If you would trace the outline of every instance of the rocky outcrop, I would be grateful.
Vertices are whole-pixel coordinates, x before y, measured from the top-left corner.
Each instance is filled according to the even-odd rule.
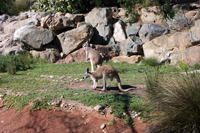
[[[64,32],[58,35],[58,38],[61,44],[62,49],[63,53],[67,55],[72,52],[76,50],[81,47],[82,47],[82,46],[87,40],[91,39],[94,33],[92,26],[88,24],[84,24],[86,25],[83,25],[72,30]]]
[[[94,28],[94,36],[91,38],[90,43],[95,44],[107,44],[109,42],[110,38],[111,37],[113,33],[112,30],[113,26],[112,25],[113,21],[112,14],[112,9],[110,8],[95,8],[85,16],[85,21],[86,23],[90,23]]]
[[[112,58],[112,61],[115,62],[126,62],[132,64],[138,63],[141,59],[142,58],[144,57],[141,55],[133,55],[129,57],[125,56],[119,56]]]
[[[126,39],[127,37],[125,31],[125,23],[123,21],[119,20],[118,22],[114,24],[114,32],[113,36],[115,40],[115,41],[120,43]]]
[[[122,55],[126,56],[137,55],[141,55],[143,54],[142,45],[143,44],[141,40],[139,39],[141,38],[136,37],[130,38],[132,37],[128,37],[127,39],[120,44],[121,52]]]
[[[190,27],[194,25],[194,21],[188,18],[187,18],[184,16],[180,14],[176,13],[174,17],[172,18],[174,19],[167,19],[166,22],[167,23],[169,28],[174,30],[181,31],[185,29],[189,29]]]
[[[75,28],[75,24],[74,24],[73,20],[70,19],[70,18],[63,16],[55,15],[53,16],[49,15],[47,16],[43,18],[42,17],[41,25],[43,28],[47,28],[56,34],[59,34],[65,31],[70,30],[74,28]]]
[[[70,63],[75,62],[79,63],[82,62],[86,62],[86,55],[85,46],[84,48],[80,48],[80,49],[73,52],[68,55],[67,56],[64,60],[65,63]]]
[[[158,24],[146,23],[147,24],[143,24],[139,32],[139,36],[141,40],[145,43],[153,39],[162,35],[164,35],[170,32],[168,29]]]
[[[138,33],[141,27],[141,23],[132,23],[134,24],[127,23],[126,34],[128,36],[136,36]]]
[[[25,45],[32,48],[37,50],[41,50],[41,48],[45,45],[47,45],[51,43],[54,39],[54,35],[51,31],[44,29],[37,28],[36,26],[25,26],[23,27],[22,27],[15,31],[13,38],[14,41],[18,41],[23,43]]]
[[[179,54],[180,57],[182,54],[183,53],[187,53],[188,50],[192,48],[193,45],[192,44],[190,39],[189,32],[179,32],[181,33],[176,33],[171,36],[169,36],[165,35],[154,39],[153,40],[148,42],[144,44],[143,45],[143,49],[145,58],[155,58],[159,60],[157,61],[163,62],[167,61],[174,65],[176,65],[177,61],[176,60],[181,58],[177,58],[178,54]],[[192,58],[195,56],[189,56],[189,54],[187,58]],[[176,54],[176,59],[175,56],[173,56],[171,55]],[[184,60],[183,58],[182,60]],[[175,61],[176,63],[174,63]]]
[[[31,53],[33,57],[37,58],[41,58],[46,60],[50,62],[51,63],[55,63],[60,57],[60,53],[57,49],[53,48],[46,48],[45,50],[39,51],[33,50],[29,52]]]
[[[111,59],[116,56],[120,56],[119,55],[120,52],[117,50],[111,45],[104,45],[106,46],[102,45],[95,45],[95,50],[97,50],[101,55],[103,59],[103,60],[107,60],[107,61]]]
[[[191,47],[186,50],[187,51],[176,52],[172,53],[170,57],[171,62],[169,63],[172,65],[176,65],[180,62],[183,62],[190,66],[193,66],[200,63],[200,46],[193,46],[195,47]]]

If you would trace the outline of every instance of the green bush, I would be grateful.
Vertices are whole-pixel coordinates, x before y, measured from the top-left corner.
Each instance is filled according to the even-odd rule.
[[[1,4],[0,5],[0,10],[4,13],[6,13],[10,15],[17,15],[21,12],[23,12],[29,10],[30,5],[30,3],[31,5],[30,0],[3,0]]]
[[[146,58],[148,59],[143,59],[141,60],[142,64],[150,66],[154,66],[152,67],[157,66],[161,65],[161,63],[155,58]]]
[[[10,74],[16,74],[16,71],[19,70],[25,70],[29,68],[31,68],[31,64],[35,63],[35,59],[32,57],[30,53],[27,52],[22,54],[16,55],[12,55],[14,54],[10,55],[2,56],[0,58],[0,72],[8,72]]]
[[[49,12],[58,12],[67,13],[65,12],[74,13],[78,13],[85,12],[87,7],[88,7],[91,1],[91,0],[56,0],[58,1],[54,0],[36,0],[36,1],[31,7],[31,9],[33,9],[40,12],[42,11]],[[95,4],[93,5],[100,6],[102,4],[102,0],[92,0],[92,2]]]
[[[182,62],[179,62],[178,65],[181,69],[187,72],[189,68],[190,67],[186,64]]]
[[[147,101],[146,106],[149,111],[144,117],[148,118],[153,121],[151,126],[150,126],[149,130],[154,133],[159,132],[159,133],[163,132],[182,133],[195,133],[200,132],[200,77],[200,73],[195,73],[193,74],[178,74],[166,76],[162,76],[155,74],[147,74],[147,78],[146,81],[148,90],[147,91]]]

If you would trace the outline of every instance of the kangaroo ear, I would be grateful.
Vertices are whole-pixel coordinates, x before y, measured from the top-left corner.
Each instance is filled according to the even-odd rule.
[[[89,72],[89,68],[87,66],[86,71],[87,72]]]

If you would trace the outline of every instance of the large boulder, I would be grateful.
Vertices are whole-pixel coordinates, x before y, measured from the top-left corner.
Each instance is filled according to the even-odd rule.
[[[95,45],[95,50],[99,52],[103,59],[103,60],[107,60],[107,61],[111,59],[116,56],[120,56],[119,55],[120,52],[117,50],[111,45]]]
[[[45,50],[39,51],[34,50],[30,51],[30,52],[34,58],[41,58],[46,60],[50,62],[50,63],[54,63],[60,59],[60,53],[57,49],[53,48],[46,48]]]
[[[119,20],[118,22],[114,24],[114,32],[113,36],[115,40],[115,41],[120,43],[126,39],[127,37],[126,38],[125,27],[125,23],[123,21]]]
[[[92,26],[88,24],[83,24],[85,25],[81,25],[81,26],[69,31],[67,31],[62,33],[57,36],[61,44],[62,49],[63,53],[67,55],[72,52],[76,50],[81,47],[82,47],[82,46],[87,40],[91,39],[94,33],[93,28]]]
[[[155,58],[159,60],[157,61],[163,62],[167,61],[174,65],[174,63],[172,62],[179,62],[177,61],[173,61],[177,59],[175,59],[175,57],[171,56],[175,53],[183,53],[192,48],[193,45],[192,44],[190,39],[189,32],[178,32],[180,33],[176,33],[171,36],[166,36],[168,35],[161,36],[156,38],[151,41],[147,42],[148,43],[143,44],[143,49],[145,58]],[[194,56],[189,56],[186,58],[194,58]]]
[[[162,35],[164,35],[170,32],[171,31],[166,28],[158,24],[146,23],[144,24],[143,24],[139,32],[139,36],[141,40],[145,43],[153,39]]]
[[[134,64],[139,62],[143,56],[141,55],[133,55],[129,57],[127,56],[119,56],[112,58],[112,61],[115,62],[126,62],[132,64]]]
[[[142,44],[143,44],[141,40],[139,39],[141,38],[139,38],[135,36],[136,37],[129,37],[124,41],[120,44],[121,52],[121,54],[125,56],[129,56],[138,54],[139,55],[143,55]]]
[[[141,27],[141,24],[139,23],[132,23],[134,24],[127,23],[126,34],[128,36],[136,36],[138,33]]]
[[[44,29],[37,28],[36,26],[26,26],[22,27],[20,29],[16,30],[14,34],[13,39],[15,41],[23,42],[25,45],[26,46],[30,47],[34,49],[39,50],[45,45],[49,44],[53,41],[55,36],[54,35],[51,31]]]
[[[90,41],[90,43],[95,44],[107,44],[109,42],[110,38],[111,37],[113,33],[112,32],[112,25],[113,21],[112,14],[112,9],[110,8],[96,8],[92,9],[85,17],[85,21],[86,23],[90,23],[94,28],[94,35]]]
[[[181,31],[185,29],[189,29],[190,27],[194,25],[194,21],[188,18],[187,18],[184,16],[180,14],[176,13],[174,17],[172,19],[170,18],[165,20],[168,25],[169,28],[174,30]]]
[[[69,63],[76,62],[80,63],[81,62],[85,62],[86,60],[86,54],[85,47],[82,48],[77,50],[67,55],[64,60],[65,63]]]
[[[189,48],[185,51],[181,52],[176,52],[172,53],[170,59],[171,61],[171,65],[177,65],[179,62],[183,62],[190,66],[194,66],[196,64],[200,64],[200,46],[194,46]]]
[[[2,23],[3,31],[6,34],[12,34],[18,29],[26,25],[38,25],[38,23],[39,23],[37,19],[36,20],[37,13],[27,12],[23,13],[22,13],[18,16],[9,17],[8,19],[3,19],[5,20],[3,24]]]
[[[190,35],[191,41],[195,46],[195,44],[199,44],[200,42],[200,21],[199,20],[195,22],[195,26],[191,27],[190,30]]]
[[[160,10],[161,10],[159,6],[151,6],[153,7],[141,8],[138,13],[140,14],[140,17],[143,22],[148,23],[146,22],[151,23],[156,23],[161,24],[163,19],[162,14],[160,14]]]
[[[59,34],[65,31],[70,30],[74,28],[75,28],[75,24],[74,24],[73,20],[69,20],[71,19],[65,16],[54,15],[54,16],[49,15],[41,19],[41,25],[43,28],[47,28],[56,34]]]

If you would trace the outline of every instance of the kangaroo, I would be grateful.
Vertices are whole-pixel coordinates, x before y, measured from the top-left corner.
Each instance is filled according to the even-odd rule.
[[[86,50],[86,61],[89,60],[90,60],[92,73],[94,70],[93,65],[97,65],[96,66],[98,69],[101,65],[102,66],[103,61],[102,57],[99,53],[99,52],[89,47],[86,47],[85,52]]]
[[[135,88],[130,88],[125,90],[121,87],[121,83],[120,78],[117,72],[112,66],[104,65],[105,66],[101,66],[98,68],[93,72],[89,72],[89,68],[87,66],[86,71],[86,72],[83,77],[83,79],[85,79],[89,77],[93,80],[93,89],[96,89],[98,80],[103,78],[103,87],[102,91],[106,91],[107,90],[106,87],[106,83],[107,79],[110,79],[112,81],[114,77],[117,80],[119,89],[124,92],[128,91],[132,89],[133,89]]]

